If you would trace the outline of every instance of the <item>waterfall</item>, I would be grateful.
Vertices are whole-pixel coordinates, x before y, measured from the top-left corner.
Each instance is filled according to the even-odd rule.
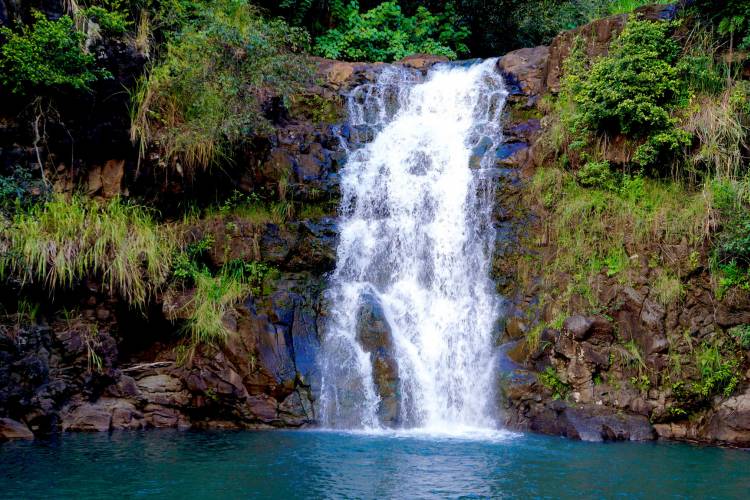
[[[387,67],[375,82],[357,87],[348,96],[349,130],[369,142],[349,149],[347,162],[341,173],[340,239],[337,251],[337,263],[327,295],[328,317],[323,331],[321,396],[319,406],[322,423],[327,427],[365,429],[392,427],[440,430],[494,427],[495,383],[493,332],[500,304],[489,276],[495,233],[492,222],[495,152],[502,139],[500,117],[507,93],[493,60],[467,65],[440,64],[424,75],[404,68]]]

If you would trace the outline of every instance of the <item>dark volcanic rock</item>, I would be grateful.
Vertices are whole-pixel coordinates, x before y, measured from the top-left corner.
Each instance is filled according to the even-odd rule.
[[[378,299],[373,294],[368,294],[362,297],[362,305],[358,313],[357,338],[365,351],[369,353],[372,361],[374,382],[381,400],[378,413],[380,419],[385,425],[393,426],[397,425],[400,413],[399,375],[397,362],[394,356],[393,340],[391,330]]]
[[[29,440],[34,438],[34,436],[27,426],[22,423],[6,418],[0,418],[0,442],[16,439],[20,439]]]

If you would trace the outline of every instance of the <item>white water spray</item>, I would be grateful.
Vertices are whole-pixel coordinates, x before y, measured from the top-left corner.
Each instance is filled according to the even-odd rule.
[[[461,428],[494,428],[494,361],[492,334],[500,303],[489,275],[495,234],[492,224],[494,185],[490,171],[495,167],[495,152],[502,139],[500,117],[507,93],[492,60],[469,66],[441,65],[432,69],[425,79],[410,70],[387,68],[375,83],[357,87],[348,98],[351,129],[374,133],[373,141],[349,152],[348,163],[342,171],[341,225],[336,268],[328,295],[330,310],[323,341],[320,414],[327,427],[380,429],[379,407],[383,404],[378,389],[371,354],[365,351],[357,339],[358,319],[364,301],[375,301],[390,329],[390,354],[398,368],[398,426],[452,433]]]

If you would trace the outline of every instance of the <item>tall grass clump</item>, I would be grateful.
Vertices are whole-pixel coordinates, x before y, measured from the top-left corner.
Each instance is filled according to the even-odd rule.
[[[575,175],[558,168],[539,169],[531,183],[531,203],[543,206],[546,212],[545,223],[549,241],[555,242],[552,253],[542,265],[548,278],[553,279],[561,273],[586,286],[600,272],[626,282],[632,258],[660,245],[675,245],[684,242],[690,245],[700,245],[706,238],[713,224],[710,196],[702,191],[693,191],[678,183],[625,175],[613,180],[610,188],[582,186]],[[666,299],[680,295],[673,282],[664,282],[661,294]]]
[[[686,120],[686,127],[698,140],[698,146],[689,157],[689,164],[692,168],[691,172],[725,180],[740,179],[746,175],[750,140],[750,86],[745,82],[733,82],[729,88],[717,95],[704,95],[698,100],[696,112]]]
[[[162,165],[186,174],[196,169],[206,168],[228,157],[231,146],[243,136],[270,130],[270,125],[261,108],[262,102],[274,96],[286,97],[299,90],[312,72],[301,52],[309,43],[307,35],[303,30],[290,27],[280,20],[263,18],[257,9],[245,0],[217,0],[198,3],[176,22],[176,32],[167,35],[166,47],[132,94],[131,138],[140,145],[141,156],[153,147],[158,151]]]
[[[76,196],[69,199],[58,196],[47,202],[17,213],[2,233],[7,249],[0,260],[0,274],[13,276],[27,283],[39,282],[52,290],[72,288],[77,281],[89,277],[100,278],[112,293],[117,293],[130,304],[142,308],[156,290],[163,285],[169,276],[176,240],[170,228],[157,225],[149,211],[139,206],[127,204],[117,198],[107,203],[101,203]]]
[[[267,291],[267,286],[278,274],[277,270],[262,262],[247,262],[239,260],[230,261],[217,270],[213,270],[204,262],[205,254],[214,242],[210,237],[188,245],[176,254],[172,274],[175,282],[186,290],[186,300],[180,300],[168,307],[167,315],[171,320],[184,319],[183,330],[189,337],[191,350],[200,345],[219,345],[225,342],[230,333],[225,321],[234,306],[251,295],[258,297]]]
[[[229,333],[224,321],[226,315],[233,306],[246,298],[250,293],[250,286],[229,273],[221,272],[214,276],[206,272],[201,272],[194,276],[194,291],[190,302],[187,306],[190,310],[189,316],[185,323],[184,330],[190,337],[191,345],[208,344],[219,344],[224,342]]]

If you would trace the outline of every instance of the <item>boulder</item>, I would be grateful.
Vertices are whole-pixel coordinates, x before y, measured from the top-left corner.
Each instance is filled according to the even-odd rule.
[[[16,439],[30,440],[34,439],[34,435],[26,425],[20,422],[7,418],[0,418],[0,442]]]
[[[373,372],[374,383],[380,399],[378,415],[383,424],[393,426],[398,424],[401,404],[399,390],[400,381],[398,367],[394,354],[393,340],[391,330],[380,303],[375,295],[368,293],[363,296],[358,316],[356,338],[364,350],[370,354]]]
[[[110,199],[120,194],[124,172],[125,160],[109,160],[102,166],[94,166],[88,171],[87,189],[88,195],[100,195],[106,199]]]
[[[498,60],[497,66],[511,86],[512,91],[527,97],[540,96],[545,90],[548,62],[550,50],[545,46],[530,48],[524,48],[510,52]]]
[[[588,340],[595,344],[608,344],[613,338],[613,327],[611,323],[604,318],[598,316],[592,317],[586,317],[579,315],[574,315],[565,320],[563,326],[563,330],[571,335],[573,339],[579,342]]]
[[[716,411],[711,417],[705,429],[705,436],[708,440],[721,443],[735,446],[746,447],[750,446],[750,388],[745,393],[730,398],[721,404]]]
[[[448,57],[426,54],[413,54],[406,57],[395,63],[395,64],[425,72],[432,66],[439,63],[449,62]]]
[[[143,399],[149,403],[162,405],[179,407],[188,405],[190,401],[190,394],[185,390],[181,380],[171,375],[165,374],[155,374],[139,379],[136,383],[140,394]]]
[[[750,292],[743,290],[735,289],[728,290],[725,297],[718,305],[715,315],[716,323],[723,328],[728,328],[739,325],[746,324],[750,324]]]
[[[154,404],[148,404],[143,408],[144,418],[144,426],[154,428],[181,428],[190,426],[186,418],[182,415],[180,411],[176,409]]]
[[[134,405],[129,401],[125,400],[121,400],[112,406],[111,425],[111,429],[116,430],[134,430],[143,428],[145,424],[142,413],[136,409]]]
[[[656,435],[648,419],[641,415],[634,415],[594,406],[581,406],[568,407],[564,412],[568,424],[567,433],[568,437],[585,441],[646,441],[655,439]]]
[[[112,411],[104,402],[94,403],[85,402],[72,407],[62,415],[62,431],[85,431],[104,432],[110,430]]]
[[[121,191],[122,182],[124,175],[124,170],[125,160],[110,160],[106,162],[101,171],[102,195],[105,199],[109,199],[119,195]]]

